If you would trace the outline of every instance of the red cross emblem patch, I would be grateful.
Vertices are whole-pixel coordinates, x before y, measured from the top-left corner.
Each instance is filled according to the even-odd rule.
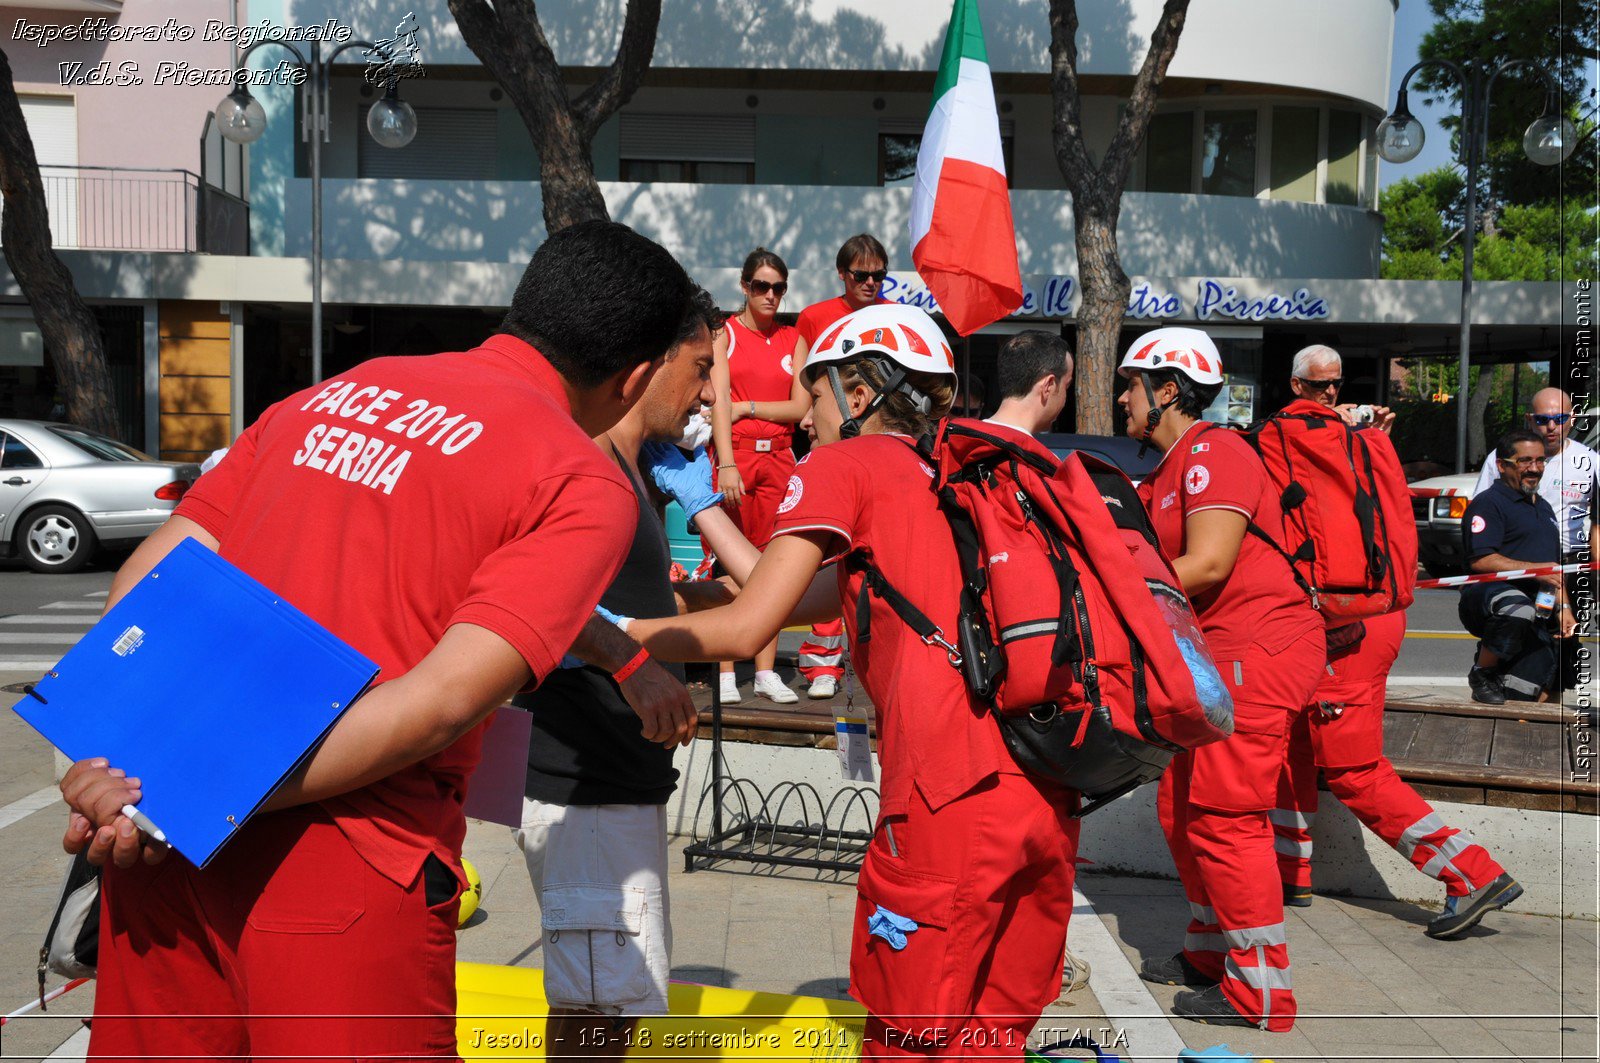
[[[1210,477],[1208,469],[1203,465],[1195,465],[1190,468],[1185,476],[1185,490],[1190,495],[1195,495],[1201,492],[1209,485]]]

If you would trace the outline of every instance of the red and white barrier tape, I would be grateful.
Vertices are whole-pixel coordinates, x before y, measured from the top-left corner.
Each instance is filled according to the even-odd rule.
[[[42,1008],[47,1003],[88,982],[90,978],[77,978],[44,994],[38,999],[10,1013],[0,1017],[0,1027],[9,1022],[34,1010]]]
[[[1556,573],[1568,574],[1583,571],[1594,571],[1600,568],[1600,563],[1578,563],[1562,565],[1544,565],[1522,569],[1448,577],[1417,581],[1417,589],[1432,589],[1488,582],[1521,580]]]
[[[1471,489],[1455,488],[1424,488],[1412,487],[1409,491],[1414,498],[1463,497],[1472,495]]]

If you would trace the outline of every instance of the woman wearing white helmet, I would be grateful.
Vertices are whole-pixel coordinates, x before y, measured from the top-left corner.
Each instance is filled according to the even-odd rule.
[[[940,645],[926,643],[870,595],[869,608],[879,613],[868,642],[849,632],[855,667],[875,706],[882,774],[880,820],[859,879],[851,963],[850,991],[871,1012],[865,1056],[1020,1057],[1027,1033],[1059,991],[1077,836],[1074,794],[1025,775],[1012,759],[985,707],[973,700]],[[805,426],[819,445],[798,465],[779,508],[772,541],[739,597],[727,607],[675,618],[633,621],[628,631],[652,653],[671,660],[706,660],[747,655],[787,624],[841,615],[855,625],[864,576],[843,566],[817,574],[826,561],[867,550],[886,578],[946,631],[955,631],[961,574],[949,526],[931,489],[932,470],[913,446],[953,404],[954,360],[945,337],[925,312],[889,303],[859,310],[824,330],[804,367],[814,405]]]
[[[1161,450],[1163,459],[1138,488],[1162,545],[1188,595],[1236,706],[1233,737],[1176,756],[1159,786],[1158,812],[1193,914],[1182,951],[1170,958],[1146,960],[1139,975],[1147,981],[1195,988],[1176,997],[1174,1013],[1204,1022],[1287,1031],[1296,1015],[1270,814],[1292,719],[1309,702],[1326,661],[1324,627],[1273,541],[1283,543],[1281,512],[1260,459],[1238,433],[1203,422],[1202,415],[1223,386],[1223,363],[1213,341],[1200,329],[1162,328],[1135,339],[1117,370],[1130,383],[1118,401],[1128,416],[1127,434]]]

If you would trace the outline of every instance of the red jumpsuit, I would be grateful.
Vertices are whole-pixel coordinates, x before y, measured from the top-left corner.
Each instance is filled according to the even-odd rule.
[[[1307,888],[1311,885],[1312,827],[1318,807],[1317,768],[1321,768],[1330,791],[1348,806],[1362,823],[1413,863],[1420,871],[1445,883],[1449,896],[1461,896],[1480,888],[1505,871],[1484,848],[1465,833],[1444,824],[1432,807],[1399,777],[1382,751],[1386,680],[1406,633],[1405,613],[1401,611],[1365,621],[1366,637],[1350,652],[1337,657],[1328,666],[1312,702],[1292,732],[1286,765],[1279,785],[1277,805],[1271,813],[1280,873],[1284,884]]]
[[[738,468],[745,494],[740,504],[727,510],[748,540],[758,548],[764,548],[771,536],[773,518],[795,464],[792,448],[794,426],[746,417],[731,425],[733,452],[731,458],[716,457],[718,463],[731,460]],[[731,404],[736,409],[751,402],[783,402],[791,398],[794,378],[793,357],[797,334],[793,326],[777,325],[765,333],[747,328],[737,316],[727,319],[729,342],[727,353]]]
[[[1288,564],[1272,547],[1247,532],[1232,571],[1220,584],[1192,597],[1197,616],[1235,703],[1235,735],[1176,757],[1160,784],[1158,813],[1192,912],[1183,953],[1203,974],[1220,979],[1224,994],[1237,1010],[1273,1032],[1291,1029],[1296,1011],[1269,812],[1273,809],[1290,728],[1310,697],[1326,659],[1323,624],[1293,580]],[[1139,488],[1163,547],[1174,558],[1186,552],[1186,517],[1215,508],[1241,513],[1281,543],[1281,515],[1263,465],[1239,434],[1200,423],[1183,434]]]
[[[870,1011],[864,1056],[1020,1059],[1026,1036],[1060,988],[1062,953],[1073,901],[1074,859],[1078,835],[1075,793],[1026,776],[1007,753],[996,725],[972,698],[942,650],[925,643],[880,600],[871,601],[871,640],[851,643],[857,672],[875,707],[882,777],[880,819],[860,876],[850,967],[850,993]],[[780,506],[775,534],[827,533],[836,553],[865,548],[893,585],[947,631],[954,631],[961,580],[954,544],[930,487],[931,472],[904,438],[870,434],[816,449],[799,464]],[[853,623],[863,578],[839,565],[842,614]]]

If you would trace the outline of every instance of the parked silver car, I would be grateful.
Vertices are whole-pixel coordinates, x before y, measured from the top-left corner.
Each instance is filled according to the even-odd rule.
[[[4,556],[19,556],[36,572],[64,573],[78,570],[87,563],[98,545],[131,548],[161,525],[200,472],[198,465],[159,461],[106,436],[64,423],[0,419],[0,549]]]

